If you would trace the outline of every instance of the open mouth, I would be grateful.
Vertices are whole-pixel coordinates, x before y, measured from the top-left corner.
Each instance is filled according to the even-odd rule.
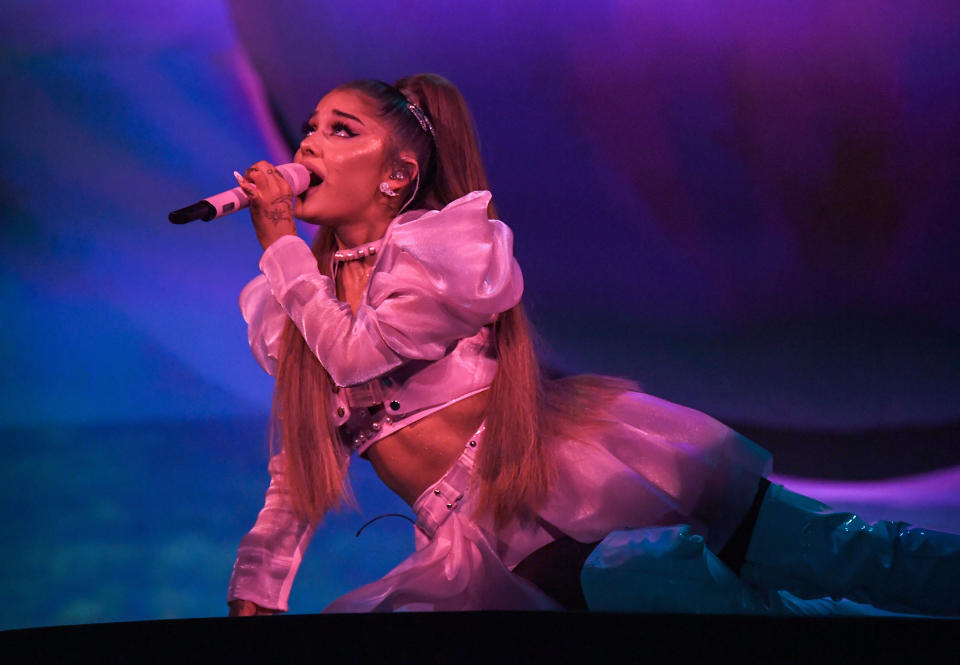
[[[318,186],[323,183],[323,178],[317,174],[311,171],[308,187],[305,191],[301,193],[298,197],[301,201],[305,200],[309,192],[314,188]]]

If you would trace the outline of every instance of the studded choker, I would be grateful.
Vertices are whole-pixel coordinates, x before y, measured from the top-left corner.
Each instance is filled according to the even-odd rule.
[[[360,260],[369,256],[373,256],[379,251],[384,239],[382,238],[370,243],[366,243],[352,248],[339,250],[334,253],[333,257],[336,262],[346,262],[354,260]]]

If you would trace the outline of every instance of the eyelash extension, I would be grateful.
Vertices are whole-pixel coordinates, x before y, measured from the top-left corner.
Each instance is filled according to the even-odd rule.
[[[342,122],[335,122],[331,128],[334,133],[341,131],[344,131],[351,137],[358,135],[348,126]]]
[[[334,134],[340,131],[345,131],[351,138],[358,135],[348,126],[345,123],[337,121],[331,127],[331,129]],[[301,126],[301,133],[303,137],[305,137],[317,131],[310,123],[310,121],[304,121]]]

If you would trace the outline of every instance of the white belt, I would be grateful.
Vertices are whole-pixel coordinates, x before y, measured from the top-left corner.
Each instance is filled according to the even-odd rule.
[[[481,425],[465,445],[463,452],[446,473],[435,483],[422,493],[413,506],[417,519],[415,524],[428,538],[432,539],[440,525],[457,509],[470,484],[477,448],[482,444],[481,435],[486,426]]]

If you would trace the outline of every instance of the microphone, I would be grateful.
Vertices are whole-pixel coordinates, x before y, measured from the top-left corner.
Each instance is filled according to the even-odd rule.
[[[210,221],[214,219],[248,207],[250,201],[239,186],[209,197],[189,206],[170,212],[168,218],[171,223],[182,224],[197,220]],[[310,186],[311,172],[301,164],[293,163],[279,165],[274,167],[289,184],[294,196],[302,193]]]

